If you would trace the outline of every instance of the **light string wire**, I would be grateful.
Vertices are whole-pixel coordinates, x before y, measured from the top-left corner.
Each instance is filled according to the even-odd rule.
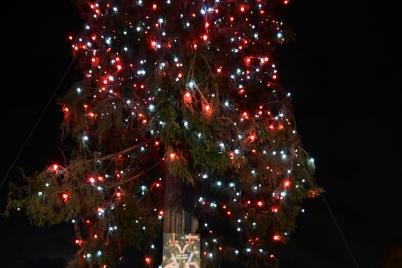
[[[78,57],[74,56],[68,66],[62,77],[53,92],[49,99],[32,128],[26,138],[19,150],[14,160],[7,171],[5,175],[0,183],[0,191],[1,191],[18,161],[22,154],[25,150],[34,133],[35,133],[37,129],[48,109],[61,87],[71,70],[75,62]]]
[[[354,267],[358,268],[360,267],[356,257],[355,256],[343,232],[339,225],[334,213],[330,206],[330,205],[325,196],[323,192],[321,195],[321,197],[325,206],[328,211],[331,218],[334,224],[335,225],[339,235],[341,238],[354,264]]]

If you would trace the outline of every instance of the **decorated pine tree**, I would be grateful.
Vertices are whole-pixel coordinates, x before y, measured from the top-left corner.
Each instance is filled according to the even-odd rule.
[[[196,243],[188,244],[195,249],[191,254],[201,254],[202,267],[239,267],[275,267],[277,245],[286,242],[295,227],[295,220],[304,199],[318,195],[320,191],[313,183],[313,162],[301,146],[290,104],[290,94],[281,88],[273,54],[275,48],[291,37],[280,17],[289,2],[276,0],[122,0],[96,0],[80,2],[82,15],[86,22],[82,32],[69,38],[83,78],[60,101],[65,117],[62,125],[64,141],[73,147],[67,162],[55,164],[28,178],[25,185],[10,190],[9,209],[22,209],[37,225],[70,222],[75,225],[77,254],[70,267],[114,267],[124,260],[127,248],[136,248],[145,255],[139,262],[157,268],[162,262],[162,250],[166,251],[163,267],[198,267],[195,256],[187,254],[180,261],[162,245],[162,236],[167,240],[165,246],[174,245],[180,235],[200,237],[202,250],[198,253]]]

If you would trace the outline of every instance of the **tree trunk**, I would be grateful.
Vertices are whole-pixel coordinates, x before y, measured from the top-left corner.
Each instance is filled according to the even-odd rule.
[[[195,233],[198,227],[198,221],[194,218],[192,209],[193,203],[192,192],[188,188],[184,182],[179,178],[175,178],[171,176],[166,176],[165,181],[164,215],[163,224],[163,233],[171,233],[184,234]]]

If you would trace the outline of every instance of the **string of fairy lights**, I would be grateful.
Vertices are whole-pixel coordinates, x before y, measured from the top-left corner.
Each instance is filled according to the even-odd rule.
[[[168,100],[174,103],[180,102],[188,111],[197,113],[206,121],[221,117],[231,119],[231,137],[210,137],[192,122],[191,118],[184,118],[176,124],[188,132],[192,140],[203,142],[216,138],[216,153],[227,155],[234,170],[241,170],[243,177],[249,178],[249,182],[245,183],[235,176],[227,177],[218,176],[208,171],[198,170],[194,180],[205,188],[196,195],[195,208],[201,210],[200,229],[202,244],[202,254],[205,259],[213,261],[221,255],[229,253],[235,256],[246,256],[257,255],[268,261],[275,261],[276,255],[271,245],[287,241],[290,231],[278,224],[270,227],[271,232],[261,233],[260,220],[255,214],[267,215],[279,222],[280,215],[284,216],[296,193],[307,192],[310,197],[319,194],[310,188],[312,178],[300,174],[299,170],[314,169],[314,159],[308,158],[305,164],[305,155],[297,145],[298,136],[288,103],[291,96],[280,88],[278,81],[280,76],[272,55],[274,48],[288,40],[285,24],[275,16],[274,10],[282,8],[289,4],[289,0],[277,1],[249,0],[151,1],[145,0],[125,1],[99,0],[88,2],[84,31],[78,36],[69,36],[74,53],[81,54],[84,80],[73,88],[74,97],[81,107],[62,106],[66,121],[84,122],[76,138],[78,144],[85,150],[93,150],[100,142],[93,133],[99,123],[113,119],[115,111],[123,111],[122,125],[127,129],[145,127],[151,135],[147,138],[139,137],[133,139],[134,147],[112,157],[125,164],[106,169],[99,168],[82,181],[100,192],[113,192],[93,213],[97,220],[106,222],[107,236],[112,236],[121,229],[108,215],[117,208],[126,206],[125,199],[128,195],[141,199],[154,192],[162,193],[164,182],[163,176],[140,182],[135,194],[126,190],[126,185],[137,179],[132,173],[132,168],[139,160],[139,155],[151,155],[164,144],[160,134],[170,125],[160,113],[160,97],[165,89],[150,83],[150,77],[159,76],[168,79],[171,86],[178,88],[180,98]],[[239,234],[250,234],[242,247],[227,245],[219,232],[209,220],[217,214],[224,215]],[[85,240],[100,240],[103,236],[99,230],[91,233],[87,238],[77,237],[75,244],[81,248],[81,258],[107,268],[107,264],[102,263],[106,248],[84,248],[90,243]],[[191,59],[192,55],[207,55],[202,59],[207,67],[207,76],[217,84],[200,81]],[[162,162],[166,165],[181,161],[185,158],[179,151],[165,150],[165,155],[151,167],[156,169]],[[47,171],[57,177],[67,176],[70,167],[53,164]],[[149,254],[143,259],[147,265],[154,265],[153,251],[159,250],[154,242],[149,242]],[[152,209],[153,216],[162,222],[164,215],[163,207],[155,205]],[[62,192],[60,197],[66,205],[74,198],[74,193]],[[95,220],[74,218],[72,224],[92,225]],[[37,194],[37,198],[46,198],[47,188],[53,187],[49,181]],[[95,165],[102,166],[103,157],[109,161],[107,154],[100,151]],[[148,230],[143,217],[136,220],[143,232]],[[261,133],[268,133],[269,139],[261,137]]]

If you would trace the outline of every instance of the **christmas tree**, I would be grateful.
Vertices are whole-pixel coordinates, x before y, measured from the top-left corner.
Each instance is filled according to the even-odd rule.
[[[77,257],[73,267],[110,267],[123,260],[125,248],[134,246],[145,254],[142,262],[155,268],[161,263],[162,237],[174,234],[200,234],[202,267],[250,267],[275,267],[277,245],[285,243],[295,227],[295,220],[304,199],[317,196],[321,191],[313,182],[314,163],[301,146],[290,104],[290,94],[281,88],[273,54],[275,48],[292,37],[280,17],[289,3],[285,0],[218,0],[192,1],[100,0],[79,2],[86,23],[81,34],[69,37],[83,77],[60,102],[65,116],[62,126],[65,142],[74,145],[67,162],[54,164],[26,180],[27,184],[10,190],[9,209],[23,209],[35,224],[56,224],[67,221],[74,223],[76,234]]]

